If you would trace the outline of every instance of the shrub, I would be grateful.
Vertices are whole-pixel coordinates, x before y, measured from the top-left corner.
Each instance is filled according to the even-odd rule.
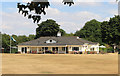
[[[100,50],[100,54],[105,54],[107,52],[101,51]]]
[[[90,51],[90,54],[93,54],[93,51]]]
[[[89,50],[88,52],[87,50],[87,54],[90,54]]]
[[[97,54],[97,52],[95,51],[93,51],[93,54]]]
[[[111,52],[115,49],[111,48],[108,48],[107,51],[107,53],[113,53]]]
[[[21,54],[21,52],[15,52],[15,54]]]
[[[115,50],[111,47],[109,48],[102,48],[98,49],[102,52],[107,53],[112,53],[113,50]]]

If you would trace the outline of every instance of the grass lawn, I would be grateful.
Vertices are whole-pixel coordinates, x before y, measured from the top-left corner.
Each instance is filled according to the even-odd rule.
[[[87,54],[66,54],[68,55],[62,54],[30,54],[3,54],[2,57],[2,73],[5,74],[117,74],[118,72],[118,55],[116,54],[91,54],[93,55]]]

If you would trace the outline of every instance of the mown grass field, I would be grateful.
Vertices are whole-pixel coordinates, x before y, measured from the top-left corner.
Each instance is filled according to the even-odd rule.
[[[118,55],[116,54],[91,54],[81,54],[83,55],[77,54],[66,54],[68,55],[62,54],[30,54],[3,54],[2,57],[2,73],[5,74],[117,74],[118,72]]]

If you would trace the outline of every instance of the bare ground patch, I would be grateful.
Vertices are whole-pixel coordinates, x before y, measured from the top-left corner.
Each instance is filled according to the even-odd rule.
[[[65,54],[44,54],[46,55],[42,54],[3,54],[2,57],[2,73],[5,74],[117,74],[118,72],[118,55],[116,54],[97,54],[99,55],[95,54],[92,55],[88,54]]]

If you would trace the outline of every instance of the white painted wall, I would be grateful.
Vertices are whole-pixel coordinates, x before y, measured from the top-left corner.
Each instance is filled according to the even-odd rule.
[[[72,46],[68,46],[68,51],[72,51]]]
[[[57,35],[59,38],[61,36],[61,32],[58,32]]]
[[[22,47],[18,46],[18,52],[22,52]]]
[[[94,49],[95,52],[96,50],[98,54],[99,52],[99,44],[95,45],[92,45],[86,44],[84,45],[68,45],[68,51],[72,51],[72,47],[79,47],[79,51],[81,51],[85,52],[85,48],[87,52],[88,51],[92,51],[90,50],[91,46],[92,46],[96,47]],[[39,46],[34,47],[24,46],[18,46],[18,52],[22,52],[22,47],[27,47],[27,52],[31,50],[33,51],[37,51],[37,47]],[[48,47],[48,50],[52,50],[52,48],[50,47]],[[60,47],[59,50],[62,50],[62,47]],[[38,50],[43,49],[39,47]],[[87,46],[88,47],[83,47],[83,46]],[[49,42],[49,41],[48,40],[48,42]],[[29,48],[28,49],[28,47],[29,47]]]
[[[27,52],[30,51],[30,47],[27,47]]]
[[[94,47],[94,51],[98,51],[96,52],[99,53],[99,44],[95,45],[90,45]]]
[[[90,50],[91,46],[92,46],[96,47],[94,49],[95,52],[96,50],[98,54],[99,52],[99,44],[95,45],[92,45],[86,44],[84,45],[78,45],[80,46],[76,45],[72,45],[68,46],[68,51],[72,51],[72,47],[79,47],[79,51],[85,52],[85,50],[88,51],[92,51]],[[85,48],[85,46],[86,46],[86,47]]]

